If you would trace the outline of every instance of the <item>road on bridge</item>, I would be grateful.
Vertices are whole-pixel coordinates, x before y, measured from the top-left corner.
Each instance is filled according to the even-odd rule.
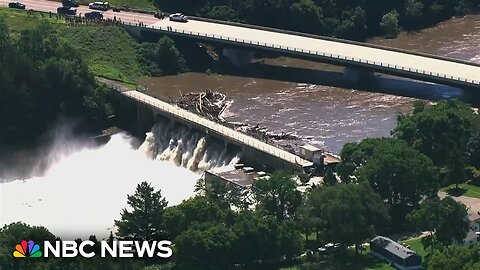
[[[328,40],[258,29],[196,20],[190,20],[186,23],[172,22],[167,19],[161,20],[155,18],[151,15],[129,12],[118,12],[108,11],[104,13],[104,18],[119,18],[123,22],[136,24],[140,22],[151,27],[161,28],[172,27],[173,31],[186,32],[191,32],[202,35],[221,37],[222,40],[238,40],[246,43],[250,42],[283,48],[288,48],[307,52],[338,56],[356,63],[370,63],[377,67],[385,67],[389,70],[397,70],[402,74],[408,71],[412,73],[423,74],[423,78],[431,73],[434,78],[445,78],[460,82],[464,82],[468,85],[480,88],[480,66],[473,64],[464,63],[394,51]],[[27,5],[27,9],[57,13],[56,8],[62,4],[57,2],[42,0],[26,0],[21,2]],[[82,6],[78,8],[78,12],[84,14],[89,11],[88,7]],[[0,0],[0,5],[6,6],[10,0]]]

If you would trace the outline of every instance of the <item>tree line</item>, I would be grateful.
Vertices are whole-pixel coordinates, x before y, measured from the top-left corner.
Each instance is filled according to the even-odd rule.
[[[43,23],[31,29],[22,31],[18,36],[12,37],[4,18],[0,15],[0,124],[0,141],[9,143],[34,139],[51,127],[52,123],[61,116],[70,117],[74,119],[88,119],[88,126],[86,121],[79,125],[85,128],[93,126],[102,125],[112,112],[112,108],[107,101],[108,90],[103,86],[96,84],[95,80],[81,56],[72,48],[50,33],[56,30],[48,23]]]
[[[373,35],[396,35],[400,29],[413,30],[433,25],[454,15],[462,15],[478,7],[478,2],[474,0],[407,0],[393,1],[371,0],[240,0],[180,0],[176,1],[160,0],[154,0],[155,5],[168,12],[183,12],[189,15],[194,15],[216,19],[234,21],[311,33],[355,40],[361,40]]]

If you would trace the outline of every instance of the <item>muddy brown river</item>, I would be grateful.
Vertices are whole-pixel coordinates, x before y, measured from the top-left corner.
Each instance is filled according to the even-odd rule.
[[[208,89],[214,89],[226,94],[233,102],[226,114],[227,120],[244,122],[254,125],[258,124],[278,132],[282,131],[294,133],[303,137],[310,143],[324,148],[337,154],[346,142],[358,141],[364,138],[388,136],[395,125],[398,114],[408,112],[414,99],[412,98],[312,84],[290,82],[241,76],[209,75],[202,73],[187,73],[174,76],[142,79],[141,83],[147,87],[149,93],[161,98],[176,97],[181,93],[204,91]],[[374,38],[368,42],[383,45],[462,59],[480,63],[480,14],[461,18],[455,18],[428,29],[412,33],[402,33],[395,39]],[[324,64],[289,58],[282,57],[274,59],[263,59],[265,63],[274,65],[336,71],[342,69]]]

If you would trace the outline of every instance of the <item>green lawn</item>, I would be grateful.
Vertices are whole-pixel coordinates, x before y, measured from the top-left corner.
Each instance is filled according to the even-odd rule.
[[[134,83],[137,78],[146,75],[146,72],[140,63],[138,57],[138,45],[134,38],[129,35],[125,30],[117,26],[93,27],[82,26],[80,27],[67,27],[59,32],[60,37],[80,52],[93,73],[97,76],[103,77],[128,83]]]
[[[426,251],[423,246],[421,242],[421,237],[417,238],[415,238],[410,240],[404,241],[403,240],[402,244],[410,246],[410,249],[416,252],[423,258],[425,258],[426,254]]]
[[[451,185],[443,188],[440,190],[445,192],[448,194],[456,196],[461,196],[459,195],[476,198],[480,198],[480,187],[476,185],[470,184],[464,183],[466,184],[461,184],[459,185],[459,189],[455,189],[455,185]]]
[[[23,10],[19,10],[7,8],[0,8],[0,15],[4,17],[6,22],[10,29],[11,35],[17,35],[23,30],[29,29],[36,25],[39,21],[43,20],[48,22],[55,26],[61,26],[65,25],[65,20],[61,19],[57,19],[56,15],[53,13],[51,17],[48,13],[34,12],[30,14]]]

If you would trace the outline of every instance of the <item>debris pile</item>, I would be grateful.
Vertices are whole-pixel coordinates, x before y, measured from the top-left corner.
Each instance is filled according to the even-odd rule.
[[[225,95],[217,91],[207,90],[206,92],[194,93],[189,93],[181,95],[175,102],[179,107],[206,117],[213,121],[220,122],[226,122],[221,116],[224,110],[228,107],[229,103],[226,99]]]
[[[294,153],[297,147],[302,144],[302,138],[294,134],[286,132],[271,132],[266,127],[262,127],[258,125],[253,126],[245,123],[233,122],[228,122],[222,117],[222,113],[227,109],[231,102],[227,100],[225,95],[217,91],[207,90],[206,92],[182,94],[174,103],[184,109],[206,117],[213,121],[221,123],[236,130],[269,144],[275,145],[288,151]]]

